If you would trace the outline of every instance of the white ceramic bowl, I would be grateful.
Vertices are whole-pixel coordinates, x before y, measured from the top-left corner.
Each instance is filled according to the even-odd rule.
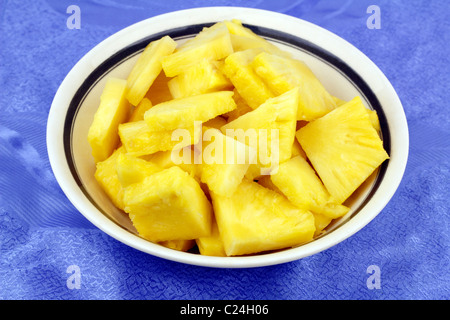
[[[178,11],[150,18],[123,29],[100,43],[85,55],[67,75],[55,95],[48,118],[47,133],[47,145],[50,162],[56,178],[68,198],[79,211],[97,227],[116,239],[134,248],[158,257],[189,264],[214,267],[235,268],[265,266],[296,260],[322,251],[346,239],[369,223],[384,207],[392,197],[402,178],[407,161],[409,140],[406,118],[400,101],[395,91],[383,73],[361,52],[343,39],[324,29],[302,20],[282,14],[263,10],[233,7],[210,7]],[[377,111],[380,119],[384,145],[390,157],[359,191],[348,214],[330,226],[325,234],[317,239],[301,246],[271,253],[241,257],[210,257],[197,254],[176,251],[147,241],[139,237],[127,216],[113,206],[94,179],[95,166],[87,140],[87,132],[99,103],[99,97],[107,77],[114,76],[125,78],[145,46],[151,41],[168,34],[179,42],[192,37],[204,27],[219,21],[237,18],[254,31],[307,63],[331,94],[343,99],[350,99],[359,94],[366,106]]]

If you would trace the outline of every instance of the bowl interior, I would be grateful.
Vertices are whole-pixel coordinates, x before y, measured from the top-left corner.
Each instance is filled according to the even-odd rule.
[[[79,86],[73,89],[74,95],[68,98],[68,105],[62,126],[63,136],[64,161],[67,166],[66,176],[59,179],[60,174],[56,174],[59,181],[68,179],[67,173],[74,182],[71,188],[76,185],[85,201],[91,206],[87,211],[80,209],[85,216],[100,228],[99,221],[107,217],[114,229],[103,230],[124,242],[141,250],[170,259],[194,264],[223,266],[228,267],[271,264],[300,258],[331,246],[343,238],[330,239],[334,232],[366,210],[380,186],[392,161],[391,146],[391,129],[379,98],[380,90],[374,91],[373,85],[369,85],[357,71],[341,58],[327,50],[297,35],[255,24],[247,23],[242,19],[246,26],[307,64],[331,94],[344,100],[350,100],[358,94],[367,108],[376,110],[379,117],[381,129],[380,133],[386,150],[391,156],[390,160],[384,162],[347,202],[351,209],[349,213],[329,226],[320,238],[296,248],[281,250],[285,253],[276,252],[258,255],[265,256],[281,254],[280,258],[248,262],[251,257],[202,257],[197,254],[179,252],[151,243],[140,238],[127,215],[113,205],[94,178],[95,165],[87,139],[88,130],[100,102],[101,93],[108,77],[116,77],[126,79],[132,67],[148,43],[167,34],[180,43],[195,36],[203,27],[211,25],[220,19],[205,23],[191,24],[143,36],[137,41],[119,48],[112,54],[103,58],[102,62],[87,72],[87,76],[79,80]],[[66,194],[71,193],[65,180],[63,188]],[[363,222],[369,222],[378,212],[371,212],[371,217]],[[381,210],[385,202],[370,210]],[[311,246],[309,251],[301,252],[302,248]],[[356,232],[362,225],[353,228],[352,232]],[[313,243],[323,242],[318,246],[314,247]],[[393,185],[400,183],[396,177]],[[120,229],[121,235],[113,234]],[[56,167],[55,163],[54,159],[51,167]],[[327,243],[322,241],[329,236]],[[286,255],[286,251],[295,253]],[[51,162],[53,157],[49,151]],[[387,198],[393,195],[388,193]]]

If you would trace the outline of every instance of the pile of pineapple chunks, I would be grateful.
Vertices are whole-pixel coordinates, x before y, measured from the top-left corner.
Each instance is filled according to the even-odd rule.
[[[128,215],[140,236],[152,242],[177,250],[193,252],[211,256],[235,256],[256,254],[298,246],[319,236],[330,223],[350,211],[345,202],[366,179],[388,158],[379,135],[379,124],[376,112],[365,108],[359,96],[347,102],[330,95],[306,64],[256,34],[236,19],[215,23],[184,43],[178,44],[168,36],[149,43],[137,60],[127,79],[109,78],[106,83],[88,137],[96,165],[95,178],[116,207]],[[198,156],[214,143],[216,147],[226,142],[240,153],[257,155],[251,161],[237,162],[174,161],[174,151]],[[276,129],[277,137],[267,136],[268,140],[277,139],[277,162],[266,164],[258,156],[261,141],[226,135],[229,129],[242,130]],[[173,139],[173,133],[181,128],[190,134],[188,139]],[[204,138],[209,129],[210,138]]]

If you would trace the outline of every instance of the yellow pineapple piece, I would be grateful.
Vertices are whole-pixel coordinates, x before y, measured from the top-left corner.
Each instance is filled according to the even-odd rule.
[[[160,39],[149,43],[141,55],[131,71],[127,79],[127,99],[132,105],[137,106],[162,70],[162,59],[172,53],[176,47],[176,42],[168,36],[165,36]]]
[[[372,125],[367,111],[359,97],[355,97],[353,100],[337,108],[321,118],[311,122],[297,132],[296,136],[311,163],[327,189],[337,203],[343,203],[372,173],[378,167],[389,157],[377,132]]]
[[[222,23],[226,25],[230,33],[231,41],[235,52],[247,50],[247,49],[260,48],[267,52],[283,56],[290,57],[291,55],[285,51],[282,50],[262,37],[256,34],[250,29],[243,26],[241,21],[237,19],[234,19],[229,21],[219,22],[218,24]]]
[[[97,162],[96,167],[95,176],[94,174],[96,180],[116,207],[120,209],[124,209],[123,200],[123,189],[118,176],[116,169],[118,159],[121,154],[125,153],[125,149],[123,147],[119,147],[114,151],[110,157],[103,161]]]
[[[255,162],[256,152],[253,148],[249,147],[245,144],[223,134],[220,130],[213,128],[203,127],[204,131],[201,146],[196,145],[197,148],[201,148],[202,152],[201,177],[201,181],[207,184],[210,191],[220,195],[232,195],[240,184],[251,163]]]
[[[216,256],[225,257],[226,255],[217,224],[213,218],[211,236],[202,237],[195,240],[198,247],[199,251],[201,255],[212,256]]]
[[[162,170],[162,168],[152,162],[146,161],[143,159],[132,156],[126,153],[121,153],[118,157],[116,167],[118,178],[123,188],[135,183],[141,182],[144,178]]]
[[[368,111],[370,121],[375,130],[378,132],[381,130],[380,124],[377,112],[374,110],[372,110],[366,109],[367,113]]]
[[[228,77],[240,95],[252,109],[256,109],[258,107],[268,99],[275,96],[269,88],[259,76],[255,72],[251,66],[251,63],[256,56],[262,52],[262,49],[256,48],[237,52],[230,55],[225,59],[225,63],[222,68],[223,73]]]
[[[124,123],[119,126],[119,135],[122,143],[129,154],[137,157],[154,153],[161,151],[166,151],[175,149],[179,149],[197,143],[201,136],[201,126],[192,125],[181,130],[162,130],[158,131],[152,130],[151,131],[145,120],[140,121]],[[185,132],[186,138],[179,141],[177,133],[182,133]]]
[[[381,130],[378,116],[376,111],[374,110],[366,109],[367,113],[368,112],[370,120],[373,126],[376,131],[380,131]],[[343,100],[337,97],[335,97],[333,96],[334,101],[336,102],[336,106],[341,106],[347,103],[348,101]]]
[[[177,166],[174,166],[156,173],[145,178],[142,182],[129,185],[123,192],[124,209],[129,215],[139,234],[144,238],[154,242],[174,240],[189,240],[211,235],[212,207],[196,180]]]
[[[162,63],[163,69],[167,77],[175,77],[187,69],[193,66],[203,59],[212,60],[219,60],[224,58],[233,52],[233,49],[228,29],[224,26],[213,28],[206,28],[199,33],[196,37],[179,46],[174,52],[163,59]]]
[[[151,101],[147,98],[143,98],[139,104],[135,107],[128,121],[129,122],[141,121],[144,120],[144,113],[148,110],[153,106]]]
[[[119,142],[119,138],[117,130],[120,123],[125,122],[128,118],[131,110],[130,106],[125,98],[126,86],[126,81],[115,78],[109,78],[106,83],[100,98],[100,103],[88,132],[88,141],[92,149],[92,152],[95,162],[103,161],[108,158],[117,147]]]
[[[174,250],[186,252],[187,251],[194,247],[196,243],[195,240],[170,240],[166,241],[159,242],[160,246],[161,245]]]
[[[311,240],[315,231],[314,218],[311,212],[299,208],[290,203],[285,197],[254,182],[244,179],[232,196],[220,196],[211,192],[212,200],[216,219],[225,251],[228,256],[250,254],[296,246]]]
[[[315,226],[316,230],[315,229],[314,237],[316,237],[324,233],[324,229],[333,221],[333,219],[327,216],[313,212],[315,222]]]
[[[297,120],[302,120],[311,121],[324,115],[335,108],[336,104],[333,98],[306,64],[301,61],[287,58],[263,52],[256,56],[251,65],[256,74],[261,78],[274,93],[275,95],[279,95],[296,87],[300,88],[300,96],[298,109]]]
[[[220,129],[226,135],[234,137],[239,141],[246,144],[255,149],[258,155],[257,163],[259,168],[268,168],[291,158],[292,148],[295,137],[296,123],[296,118],[299,92],[296,88],[282,95],[269,99],[255,110],[251,111],[228,123]],[[250,170],[254,172],[255,168]]]
[[[271,175],[271,179],[274,185],[295,205],[304,209],[317,213],[322,214],[333,219],[340,217],[347,213],[349,208],[339,204],[335,203],[315,172],[303,157],[299,155],[288,160],[280,164],[278,170],[275,174]]]
[[[168,86],[172,96],[176,99],[206,93],[233,89],[232,88],[232,84],[217,68],[214,61],[210,61],[206,59],[203,59],[193,66],[187,69],[169,81]]]
[[[220,91],[218,92],[208,93],[164,102],[154,106],[144,114],[144,119],[151,130],[171,130],[179,128],[184,128],[193,125],[195,121],[205,122],[220,115],[235,109],[236,105],[232,97],[233,91]]]

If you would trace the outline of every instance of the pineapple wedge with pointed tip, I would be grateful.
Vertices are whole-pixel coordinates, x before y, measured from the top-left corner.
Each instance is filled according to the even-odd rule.
[[[311,163],[327,189],[337,203],[343,203],[389,156],[383,147],[383,143],[371,122],[367,110],[359,97],[355,97],[353,100],[337,108],[326,115],[306,125],[297,132],[296,136]]]
[[[177,45],[175,41],[168,36],[165,36],[160,39],[151,42],[146,47],[131,71],[127,79],[127,99],[132,105],[137,106],[145,95],[155,80],[162,70],[162,59],[172,53],[175,49]]]

